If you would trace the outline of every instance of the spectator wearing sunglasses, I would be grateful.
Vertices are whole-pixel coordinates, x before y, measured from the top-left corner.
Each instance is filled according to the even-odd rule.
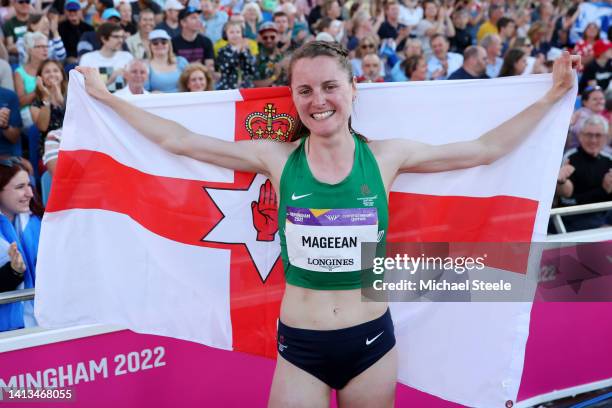
[[[28,32],[38,32],[43,34],[48,37],[48,58],[62,62],[66,59],[66,51],[61,37],[58,30],[58,14],[54,13],[48,13],[48,16],[44,14],[32,14],[29,16],[27,26]],[[20,64],[23,64],[27,57],[27,55],[24,44],[24,39],[23,37],[17,40],[17,46],[19,53],[19,60]]]
[[[256,87],[263,87],[287,85],[287,69],[288,59],[282,51],[278,48],[279,38],[277,27],[273,22],[266,22],[261,25],[259,31],[259,36],[260,40],[259,47],[259,53],[256,60],[256,71],[254,83]]]
[[[30,127],[33,123],[29,107],[36,98],[35,92],[36,88],[37,73],[40,66],[48,57],[48,40],[46,36],[39,32],[27,32],[24,37],[24,44],[27,54],[27,58],[25,64],[18,67],[15,71],[14,77],[15,87],[21,106],[21,114],[24,127]]]
[[[14,66],[18,64],[19,59],[18,54],[18,50],[16,44],[18,39],[22,37],[27,31],[27,24],[29,16],[32,10],[30,0],[17,0],[12,4],[16,14],[6,22],[3,27],[3,31],[5,39],[5,44],[9,54],[9,63]]]
[[[173,92],[178,92],[178,84],[179,78],[182,72],[188,64],[188,61],[182,57],[174,54],[170,37],[164,30],[156,29],[149,34],[149,51],[151,58],[149,65],[149,82],[147,87],[150,92],[162,92],[166,93]]]
[[[355,58],[351,59],[352,70],[354,76],[359,76],[363,74],[362,69],[362,59],[364,55],[375,53],[373,54],[378,54],[379,40],[376,35],[366,35],[361,39],[357,48],[355,52]],[[381,69],[381,73],[384,77],[384,65]]]
[[[43,209],[31,186],[29,169],[24,160],[17,157],[0,158],[0,291],[32,288],[35,286],[37,253]],[[33,311],[33,301],[26,301],[0,305],[0,331],[12,330],[27,327],[37,326]]]

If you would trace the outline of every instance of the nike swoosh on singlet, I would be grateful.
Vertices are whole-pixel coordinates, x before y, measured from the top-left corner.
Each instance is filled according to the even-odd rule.
[[[293,199],[291,200],[297,200],[311,195],[314,193],[310,193],[296,196],[295,193],[293,193],[291,198]]]
[[[370,340],[371,339],[366,338],[366,346],[368,346],[372,343],[379,337],[384,333],[384,331],[380,333]]]

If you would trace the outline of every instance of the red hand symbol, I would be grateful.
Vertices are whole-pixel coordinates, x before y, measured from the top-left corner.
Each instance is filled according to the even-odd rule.
[[[274,236],[278,230],[278,220],[277,197],[275,192],[269,180],[269,178],[260,188],[259,200],[257,202],[253,201],[251,204],[253,219],[253,224],[257,232],[257,241],[274,241]]]

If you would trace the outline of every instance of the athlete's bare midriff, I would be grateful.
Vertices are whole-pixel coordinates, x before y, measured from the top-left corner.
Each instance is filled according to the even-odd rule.
[[[281,307],[280,319],[285,325],[296,328],[320,330],[331,330],[351,327],[377,318],[384,314],[388,306],[386,302],[375,302],[362,299],[362,289],[342,290],[315,290],[287,284]]]

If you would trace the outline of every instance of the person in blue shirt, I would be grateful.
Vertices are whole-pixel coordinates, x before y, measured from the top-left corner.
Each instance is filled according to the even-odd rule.
[[[24,160],[17,157],[0,158],[0,280],[4,290],[31,288],[35,287],[37,254],[43,208],[35,196],[31,185],[29,172]],[[26,301],[0,305],[0,331],[3,331],[35,326],[36,322],[33,312],[33,301]]]
[[[9,155],[20,155],[20,131],[22,127],[22,122],[20,112],[19,102],[17,94],[11,90],[4,88],[0,88],[0,154]]]

